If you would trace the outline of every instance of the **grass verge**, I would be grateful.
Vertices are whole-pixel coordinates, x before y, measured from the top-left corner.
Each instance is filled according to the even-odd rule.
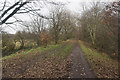
[[[46,48],[44,47],[33,48],[31,49],[21,50],[8,56],[6,56],[0,59],[2,59],[3,60],[16,57],[17,56],[22,57],[30,53],[34,53],[33,54],[38,52],[41,53],[46,52],[50,50],[52,50],[56,48],[61,46],[63,44],[59,44],[55,45],[48,45]]]
[[[99,78],[118,78],[119,77],[118,70],[118,61],[116,60],[114,60],[107,55],[108,54],[103,54],[99,52],[84,45],[82,41],[79,41],[80,45],[81,48],[85,56],[92,68],[94,72],[97,76]]]
[[[52,54],[48,55],[48,58],[53,57],[60,58],[58,59],[63,59],[68,58],[66,57],[70,54],[71,50],[72,52],[73,44],[69,44],[69,43],[64,46],[66,47],[63,47],[57,51]]]

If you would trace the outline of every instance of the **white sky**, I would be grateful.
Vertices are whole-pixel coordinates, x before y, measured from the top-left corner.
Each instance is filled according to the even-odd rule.
[[[82,9],[81,4],[83,4],[83,3],[89,3],[89,2],[93,2],[93,1],[110,2],[112,1],[113,2],[113,1],[117,1],[117,0],[53,0],[53,1],[59,1],[59,2],[69,2],[69,4],[67,6],[68,9],[70,9],[72,12],[77,12],[80,13],[80,11]],[[20,29],[20,28],[18,28],[19,26],[16,25],[16,26],[13,26],[14,27],[14,29],[11,28],[6,28],[4,30],[10,33],[12,33],[12,34],[15,33],[18,29]],[[16,15],[22,19],[26,20],[30,18],[26,18],[28,16],[24,14],[24,15]],[[42,13],[44,13],[44,14],[47,13],[47,10],[43,8],[41,11]],[[15,0],[6,0],[11,2],[14,2]],[[0,0],[0,1],[3,1],[3,0]],[[14,29],[16,29],[14,30]]]

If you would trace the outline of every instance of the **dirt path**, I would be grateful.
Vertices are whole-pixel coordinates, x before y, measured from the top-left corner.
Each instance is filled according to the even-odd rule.
[[[73,57],[72,62],[73,60],[72,73],[72,78],[95,78],[95,76],[89,65],[85,59],[85,58],[80,48],[78,41],[75,43],[75,44],[74,48],[72,53],[73,53],[72,59]]]

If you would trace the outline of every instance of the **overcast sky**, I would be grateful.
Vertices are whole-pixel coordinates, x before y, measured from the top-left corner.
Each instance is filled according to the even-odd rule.
[[[81,4],[86,3],[89,4],[89,2],[93,2],[93,1],[110,2],[112,1],[113,2],[113,1],[117,1],[117,0],[53,0],[53,1],[59,1],[59,2],[69,2],[69,4],[66,5],[68,9],[70,9],[72,12],[77,12],[77,13],[80,13],[80,11],[81,11],[82,7],[81,7]],[[18,29],[20,29],[20,28],[18,28],[19,26],[16,25],[16,26],[13,26],[14,27],[14,29],[11,28],[5,28],[4,30],[10,33],[12,33],[12,34],[15,33]],[[26,15],[25,14],[24,15],[17,15],[18,17],[21,17],[22,19],[26,20],[30,18],[26,18]],[[44,8],[41,10],[42,13],[47,14],[47,10]],[[14,1],[16,1],[16,0],[6,0],[12,3],[14,3]],[[3,0],[0,0],[1,3]],[[12,21],[9,19],[10,21]],[[14,30],[15,29],[15,30]]]

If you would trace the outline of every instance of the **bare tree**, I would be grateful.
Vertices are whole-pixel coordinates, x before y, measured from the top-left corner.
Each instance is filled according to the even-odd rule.
[[[60,32],[62,28],[62,25],[61,25],[63,21],[62,12],[63,14],[63,8],[59,5],[60,6],[55,6],[53,11],[52,9],[50,16],[51,14],[51,18],[50,22],[51,26],[50,24],[51,27],[53,38],[55,42],[55,44],[57,44],[59,39]]]
[[[74,32],[76,25],[75,26],[76,22],[75,18],[76,20],[75,15],[72,15],[70,11],[67,10],[63,12],[62,17],[63,21],[62,22],[62,28],[61,32],[63,36],[64,40],[66,40],[70,38],[71,37],[73,37],[73,33],[75,35],[75,33],[72,32]]]
[[[41,44],[40,40],[41,38],[40,34],[42,34],[45,28],[45,24],[46,20],[45,19],[40,17],[35,17],[37,18],[31,18],[33,19],[29,22],[23,22],[22,24],[25,28],[29,34],[32,40],[34,40],[37,44],[39,47]]]
[[[87,29],[89,32],[90,37],[92,42],[93,47],[95,47],[96,35],[97,28],[99,24],[100,18],[101,13],[100,13],[102,9],[100,9],[99,4],[99,2],[95,3],[94,1],[92,8],[85,11],[84,12],[81,19],[83,19],[80,21],[85,22],[84,24],[86,25]],[[82,24],[83,24],[83,23],[82,22]]]

